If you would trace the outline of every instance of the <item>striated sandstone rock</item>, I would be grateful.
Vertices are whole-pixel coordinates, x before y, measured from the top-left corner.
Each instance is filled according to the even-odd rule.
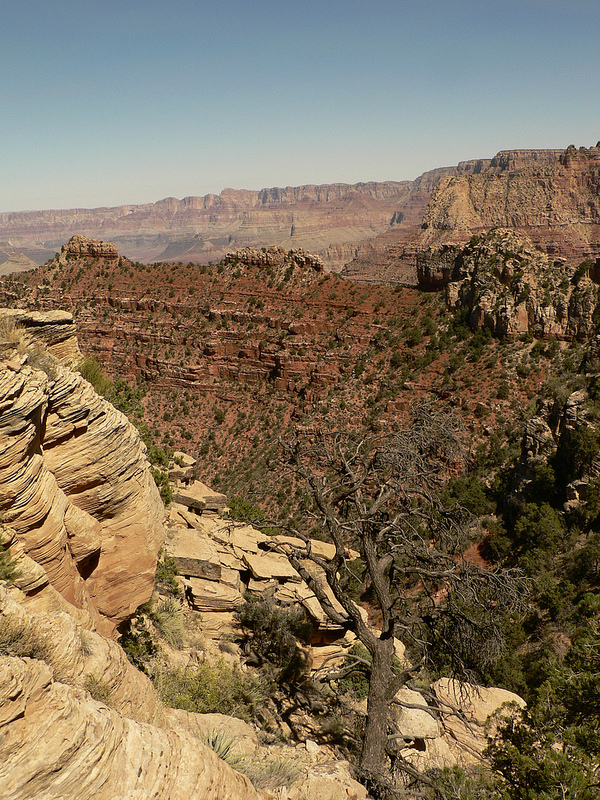
[[[117,711],[91,699],[87,691],[54,681],[49,667],[42,661],[0,657],[0,783],[4,800],[29,800],[33,797],[59,800],[68,797],[84,797],[99,800],[142,800],[151,797],[161,800],[216,800],[235,797],[240,800],[253,800],[258,797],[247,778],[231,769],[193,735],[141,723],[120,715]]]
[[[72,312],[57,310],[41,312],[18,309],[0,308],[0,317],[6,320],[10,320],[17,328],[12,341],[19,350],[27,353],[27,357],[30,362],[40,359],[43,355],[43,351],[47,351],[64,365],[76,365],[82,358],[78,345]]]
[[[52,671],[55,679],[79,687],[85,686],[87,678],[91,676],[101,681],[110,694],[111,706],[120,713],[139,721],[157,724],[162,721],[163,708],[149,679],[130,663],[121,647],[113,641],[85,628],[69,613],[63,610],[49,612],[32,610],[26,603],[26,599],[22,593],[13,589],[9,592],[0,585],[0,640],[11,640],[10,631],[17,637],[16,648],[26,648],[30,633],[34,635],[38,650]]]
[[[185,593],[188,600],[193,609],[202,612],[216,612],[233,611],[239,606],[243,604],[243,595],[233,587],[222,582],[211,581],[190,577],[185,582],[186,589]]]
[[[91,624],[107,632],[132,613],[152,592],[157,552],[163,539],[162,505],[145,456],[144,446],[130,422],[97,394],[80,375],[61,367],[42,344],[53,339],[47,331],[57,325],[57,315],[49,314],[48,328],[44,328],[42,315],[36,315],[34,332],[41,331],[39,349],[26,345],[25,360],[10,356],[0,363],[0,510],[16,533],[17,551],[25,554],[43,569],[50,585]],[[41,584],[41,572],[36,586],[30,582],[28,590],[32,594]],[[43,370],[28,365],[31,357]],[[54,608],[57,601],[45,592]]]

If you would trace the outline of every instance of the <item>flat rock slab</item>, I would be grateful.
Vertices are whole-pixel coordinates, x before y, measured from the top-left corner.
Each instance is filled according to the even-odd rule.
[[[275,579],[280,580],[301,581],[300,575],[296,571],[291,565],[286,557],[274,554],[266,555],[256,555],[249,553],[244,553],[243,559],[249,568],[253,576],[257,580],[266,580]]]
[[[227,497],[223,494],[215,492],[200,481],[195,481],[185,487],[178,487],[173,494],[173,499],[189,508],[218,512],[227,507]]]
[[[186,593],[194,609],[203,612],[208,612],[212,611],[216,612],[233,611],[244,602],[241,593],[232,587],[225,584],[205,580],[198,578],[190,578],[186,583]]]
[[[271,580],[256,580],[252,578],[248,581],[248,586],[247,588],[249,592],[256,594],[262,597],[273,596],[280,585],[278,581],[273,579]]]
[[[197,463],[196,459],[189,455],[181,451],[175,451],[173,455],[173,459],[181,462],[182,466],[186,468],[193,467]]]
[[[206,507],[206,500],[202,497],[195,497],[186,490],[178,489],[173,492],[172,496],[174,501],[188,508],[192,508],[200,512],[202,512]]]
[[[222,574],[222,569],[216,548],[208,539],[200,536],[196,531],[185,528],[171,529],[171,536],[167,544],[167,550],[173,559],[180,574],[189,577],[202,578],[213,581],[220,581]]]

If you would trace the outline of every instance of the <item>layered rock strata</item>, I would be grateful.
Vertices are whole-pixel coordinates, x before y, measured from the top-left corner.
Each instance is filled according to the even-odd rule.
[[[230,251],[241,247],[277,244],[289,249],[303,247],[324,255],[329,267],[341,268],[342,262],[336,248],[346,249],[371,238],[387,228],[397,209],[405,204],[411,193],[412,181],[377,183],[314,185],[266,189],[256,191],[225,189],[219,195],[193,196],[182,199],[168,198],[154,203],[106,208],[19,212],[0,214],[0,237],[9,240],[11,248],[21,250],[40,264],[45,262],[63,242],[74,234],[114,241],[120,250],[130,258],[143,261],[193,261],[204,263],[221,259]],[[91,256],[113,258],[112,251],[95,250]]]
[[[337,652],[344,652],[356,638],[352,633],[331,622],[317,598],[290,563],[287,555],[293,552],[301,557],[303,566],[312,572],[316,570],[328,601],[341,616],[346,614],[333,595],[322,571],[302,555],[307,545],[301,540],[281,535],[269,536],[249,525],[234,522],[198,507],[197,500],[199,492],[193,483],[188,486],[174,486],[174,493],[179,501],[171,505],[165,546],[179,570],[182,589],[190,607],[202,613],[202,629],[207,636],[218,640],[227,635],[240,633],[234,613],[243,603],[246,592],[258,599],[270,598],[283,605],[301,605],[313,622],[315,630],[313,638],[313,665],[315,669],[329,653],[320,654],[321,647],[336,641]],[[310,542],[312,552],[325,558],[333,557],[335,550],[333,545],[315,540]],[[357,558],[359,553],[349,550],[349,559]]]
[[[425,244],[464,242],[473,234],[495,227],[511,228],[524,235],[553,255],[577,261],[600,253],[600,201],[598,193],[600,182],[600,143],[594,147],[577,149],[572,146],[552,159],[510,158],[501,152],[495,157],[496,167],[477,175],[444,177],[435,189],[423,218],[420,241]]]

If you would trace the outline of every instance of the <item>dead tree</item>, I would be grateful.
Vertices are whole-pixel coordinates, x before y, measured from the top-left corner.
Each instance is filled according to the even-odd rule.
[[[287,529],[306,544],[288,554],[292,563],[319,599],[329,618],[352,629],[369,653],[371,660],[366,722],[360,764],[364,776],[376,778],[385,772],[389,705],[399,689],[427,665],[443,658],[449,672],[459,677],[472,677],[472,665],[489,663],[501,653],[503,644],[501,618],[515,608],[523,596],[523,581],[515,571],[483,568],[465,559],[464,554],[472,528],[468,513],[459,507],[446,508],[441,499],[441,489],[462,456],[461,430],[456,417],[431,404],[423,404],[414,410],[412,422],[406,429],[383,435],[363,435],[336,432],[316,434],[299,433],[283,445],[285,462],[305,487],[310,511],[310,530]],[[380,621],[378,632],[367,624],[357,604],[344,589],[340,578],[347,566],[349,546],[360,551]],[[335,544],[335,556],[329,560],[312,552],[309,537],[319,530]],[[343,614],[329,602],[320,584],[306,567],[306,558],[321,567]],[[412,663],[400,667],[394,656],[394,638],[404,642]]]

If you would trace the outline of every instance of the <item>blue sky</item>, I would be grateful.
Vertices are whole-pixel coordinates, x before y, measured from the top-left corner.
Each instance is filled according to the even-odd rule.
[[[596,0],[369,0],[211,0],[3,0],[0,19],[0,211],[116,205],[219,192],[226,187],[255,189],[299,184],[413,179],[425,170],[470,158],[489,157],[502,148],[589,146],[600,140],[600,3]]]

